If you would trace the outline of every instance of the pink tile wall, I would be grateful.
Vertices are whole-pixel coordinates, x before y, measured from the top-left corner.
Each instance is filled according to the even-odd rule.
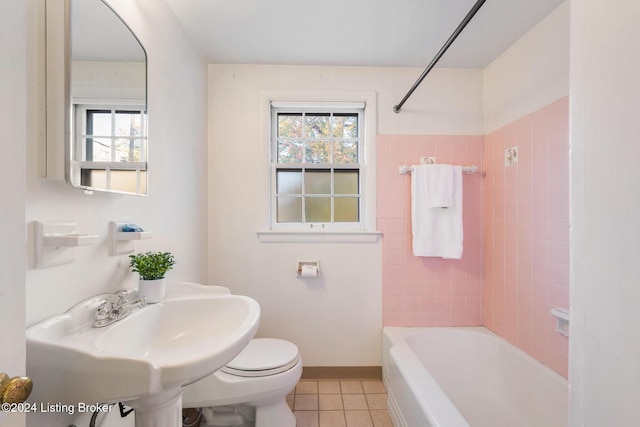
[[[478,173],[463,176],[463,201],[464,250],[462,260],[445,260],[440,258],[416,257],[412,254],[410,203],[410,175],[400,175],[398,169],[400,165],[419,164],[420,156],[435,156],[438,163],[445,163],[481,166],[483,136],[444,136],[378,135],[377,195],[378,211],[378,229],[383,232],[382,246],[383,250],[383,321],[385,326],[475,326],[483,324],[482,313],[483,266],[482,261],[482,174]]]
[[[482,215],[484,226],[484,291],[483,296],[484,322],[486,326],[565,376],[568,369],[568,339],[555,332],[555,319],[550,314],[551,307],[569,307],[569,177],[568,98],[563,98],[486,136],[484,144],[484,172]],[[518,165],[505,167],[504,149],[518,146]]]

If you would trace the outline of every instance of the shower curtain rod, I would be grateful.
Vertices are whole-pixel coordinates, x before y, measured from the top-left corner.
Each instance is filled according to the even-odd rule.
[[[401,101],[392,108],[395,113],[399,113],[404,104],[421,83],[426,76],[436,64],[462,31],[484,3],[487,0],[478,0],[443,46],[410,89]]]

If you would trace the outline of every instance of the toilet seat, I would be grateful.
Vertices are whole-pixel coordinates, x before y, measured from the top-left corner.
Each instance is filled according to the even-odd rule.
[[[278,339],[268,338],[257,338],[250,341],[243,351],[224,367],[220,371],[233,375],[243,377],[259,377],[273,375],[286,371],[290,369],[297,364],[300,358],[297,346],[290,342]]]

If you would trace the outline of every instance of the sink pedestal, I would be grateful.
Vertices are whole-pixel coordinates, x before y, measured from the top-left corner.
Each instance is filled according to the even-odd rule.
[[[135,427],[182,427],[182,388],[177,390],[169,391],[154,395],[152,395],[127,402],[126,405],[135,409]]]

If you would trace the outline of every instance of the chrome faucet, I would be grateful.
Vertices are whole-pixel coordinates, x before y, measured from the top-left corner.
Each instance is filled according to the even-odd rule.
[[[131,314],[136,307],[144,307],[146,304],[146,298],[139,298],[133,301],[129,301],[127,298],[128,291],[122,290],[113,294],[107,295],[95,313],[92,326],[96,328],[104,327],[120,320]]]

